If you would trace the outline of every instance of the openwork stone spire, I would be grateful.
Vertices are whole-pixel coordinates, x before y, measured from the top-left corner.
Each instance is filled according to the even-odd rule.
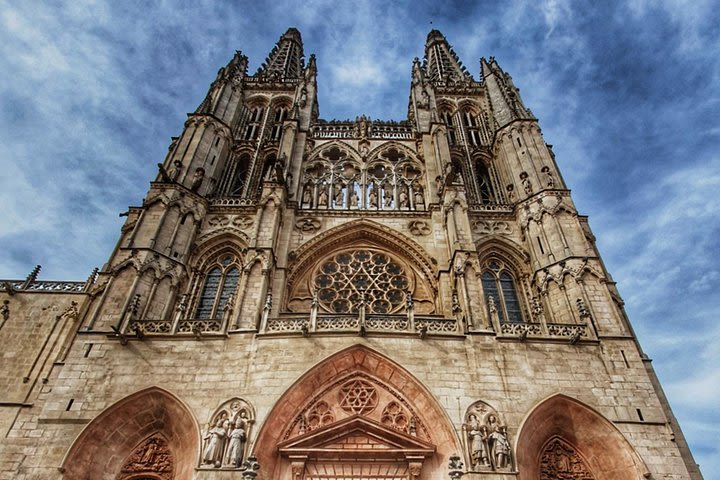
[[[437,30],[432,30],[428,35],[425,48],[424,66],[426,78],[433,82],[456,83],[472,80],[472,76],[467,71],[458,57],[441,32]]]
[[[302,40],[300,32],[295,28],[289,28],[282,36],[259,69],[255,76],[265,76],[274,77],[280,79],[293,79],[300,78],[304,70],[304,54]]]

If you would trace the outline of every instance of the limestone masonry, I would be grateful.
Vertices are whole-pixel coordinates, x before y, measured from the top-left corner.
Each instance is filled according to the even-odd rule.
[[[350,122],[319,119],[315,56],[305,59],[299,31],[288,29],[255,75],[247,75],[248,58],[239,52],[219,71],[205,98],[173,141],[141,206],[130,207],[116,247],[105,265],[85,282],[38,281],[38,267],[24,280],[0,280],[0,479],[167,480],[422,480],[459,479],[579,480],[702,479],[650,364],[638,344],[613,281],[602,263],[586,216],[578,215],[553,153],[508,73],[493,58],[481,60],[479,80],[465,69],[440,31],[428,34],[423,61],[413,60],[407,120],[382,122],[361,116]]]

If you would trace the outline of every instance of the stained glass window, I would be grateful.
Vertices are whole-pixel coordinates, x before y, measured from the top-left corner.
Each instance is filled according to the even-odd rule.
[[[338,253],[321,265],[313,281],[321,307],[327,311],[335,313],[357,313],[364,302],[367,313],[392,313],[401,309],[405,304],[405,293],[410,287],[410,281],[402,266],[385,253],[368,249]]]
[[[491,302],[490,299],[492,297],[494,304],[497,309],[499,318],[503,322],[513,322],[518,323],[523,321],[521,304],[518,296],[514,280],[512,276],[506,269],[505,265],[495,259],[486,264],[486,269],[482,275],[481,281],[486,303],[489,307]]]
[[[238,284],[240,273],[237,258],[231,254],[227,254],[218,258],[210,267],[206,275],[202,290],[198,300],[195,318],[200,319],[221,319],[225,307],[230,299],[235,293]]]

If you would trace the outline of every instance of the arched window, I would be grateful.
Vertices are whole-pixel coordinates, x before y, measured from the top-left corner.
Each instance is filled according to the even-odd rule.
[[[221,318],[224,309],[230,299],[235,293],[240,274],[239,263],[236,257],[231,254],[225,254],[209,266],[206,274],[204,283],[198,300],[195,318],[200,319],[217,319]]]
[[[476,169],[477,183],[480,196],[480,203],[487,204],[495,203],[495,199],[488,170],[484,163],[481,161],[476,162]]]
[[[274,112],[273,123],[271,133],[271,140],[278,141],[280,140],[282,133],[282,129],[283,123],[287,116],[287,108],[283,107],[277,107]]]
[[[234,176],[229,193],[230,196],[240,196],[247,181],[247,178],[250,161],[250,156],[247,154],[243,154],[238,160]]]
[[[243,137],[246,140],[257,140],[260,130],[261,123],[263,115],[263,108],[258,106],[251,109],[250,114],[248,118],[247,123]]]
[[[470,110],[466,110],[461,113],[461,119],[463,127],[465,131],[467,140],[469,144],[473,146],[477,146],[481,144],[480,139],[480,135],[478,129],[478,124],[477,120],[473,114]]]
[[[496,308],[501,322],[519,323],[523,321],[522,309],[513,276],[509,272],[507,268],[501,261],[493,259],[487,263],[482,275],[482,285],[486,303],[489,309]]]
[[[451,146],[456,144],[456,135],[454,125],[453,117],[449,110],[441,113],[442,122],[443,121],[447,127],[447,132],[448,142]]]

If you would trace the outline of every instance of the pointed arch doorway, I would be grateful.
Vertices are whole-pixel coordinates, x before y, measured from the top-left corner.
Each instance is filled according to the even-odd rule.
[[[423,480],[442,478],[449,455],[461,450],[459,440],[446,413],[426,388],[403,368],[383,355],[359,344],[335,354],[312,368],[291,386],[274,406],[261,430],[254,450],[267,478],[287,480]]]

